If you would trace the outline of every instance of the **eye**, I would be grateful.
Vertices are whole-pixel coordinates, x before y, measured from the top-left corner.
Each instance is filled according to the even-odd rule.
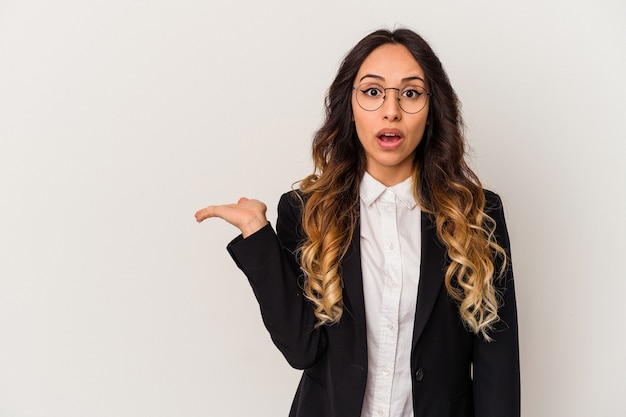
[[[419,89],[415,88],[408,88],[403,90],[401,94],[402,98],[405,98],[411,100],[416,100],[420,98],[420,97],[424,92]]]
[[[361,90],[362,93],[366,96],[374,98],[376,97],[380,97],[384,95],[383,90],[381,87],[375,86],[369,86],[371,87],[366,87]]]

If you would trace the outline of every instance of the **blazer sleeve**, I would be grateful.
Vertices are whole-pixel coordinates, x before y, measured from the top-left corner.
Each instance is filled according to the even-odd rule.
[[[486,212],[496,223],[495,233],[498,244],[505,249],[507,256],[507,262],[504,275],[495,283],[502,301],[499,311],[500,320],[495,326],[494,332],[489,333],[494,341],[488,342],[481,337],[476,337],[474,345],[473,363],[474,399],[476,417],[518,417],[520,413],[520,375],[518,329],[516,304],[509,238],[504,217],[502,202],[496,194],[486,191]],[[496,264],[496,268],[500,268],[501,260]]]
[[[304,234],[301,227],[301,201],[294,191],[281,196],[278,208],[277,233],[268,225],[245,239],[240,235],[231,242],[227,248],[235,262],[247,277],[259,304],[263,321],[274,343],[292,367],[305,370],[315,364],[326,347],[325,329],[315,327],[316,320],[311,303],[305,297],[302,290],[303,275],[298,262],[297,250],[302,241]]]

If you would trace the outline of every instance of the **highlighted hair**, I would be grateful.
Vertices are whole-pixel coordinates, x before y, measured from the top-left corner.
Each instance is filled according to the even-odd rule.
[[[479,180],[465,162],[463,127],[459,101],[439,60],[427,43],[418,35],[407,29],[399,29],[393,32],[382,30],[374,32],[359,42],[346,56],[327,95],[325,121],[314,137],[312,151],[315,171],[300,183],[300,189],[304,195],[302,224],[306,237],[300,249],[302,269],[305,273],[304,294],[312,302],[319,326],[337,323],[343,314],[341,264],[355,232],[359,214],[359,185],[365,170],[365,155],[358,139],[352,118],[351,96],[354,79],[362,63],[373,50],[385,44],[399,44],[405,46],[424,70],[431,95],[426,133],[415,152],[413,181],[415,198],[421,209],[434,218],[439,238],[445,244],[450,262],[445,274],[445,285],[450,297],[458,303],[460,317],[468,329],[490,341],[489,331],[498,320],[499,297],[494,284],[497,277],[502,274],[506,265],[506,253],[494,239],[495,223],[485,212],[485,196]],[[496,258],[501,258],[501,268],[496,272]]]

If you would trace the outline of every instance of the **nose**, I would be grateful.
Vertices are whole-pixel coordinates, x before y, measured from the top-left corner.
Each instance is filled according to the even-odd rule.
[[[402,111],[399,104],[399,99],[398,95],[400,94],[399,90],[395,88],[386,88],[385,91],[385,98],[381,109],[383,113],[384,118],[390,120],[399,120],[401,117]],[[388,91],[393,90],[395,91]]]

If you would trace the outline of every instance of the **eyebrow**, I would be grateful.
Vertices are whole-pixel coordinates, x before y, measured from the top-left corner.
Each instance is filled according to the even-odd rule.
[[[366,74],[358,81],[361,82],[366,78],[374,78],[385,82],[385,78],[381,76],[373,74]],[[403,83],[409,81],[415,80],[419,80],[425,83],[424,79],[418,76],[409,76],[411,77],[406,77],[401,80]]]

